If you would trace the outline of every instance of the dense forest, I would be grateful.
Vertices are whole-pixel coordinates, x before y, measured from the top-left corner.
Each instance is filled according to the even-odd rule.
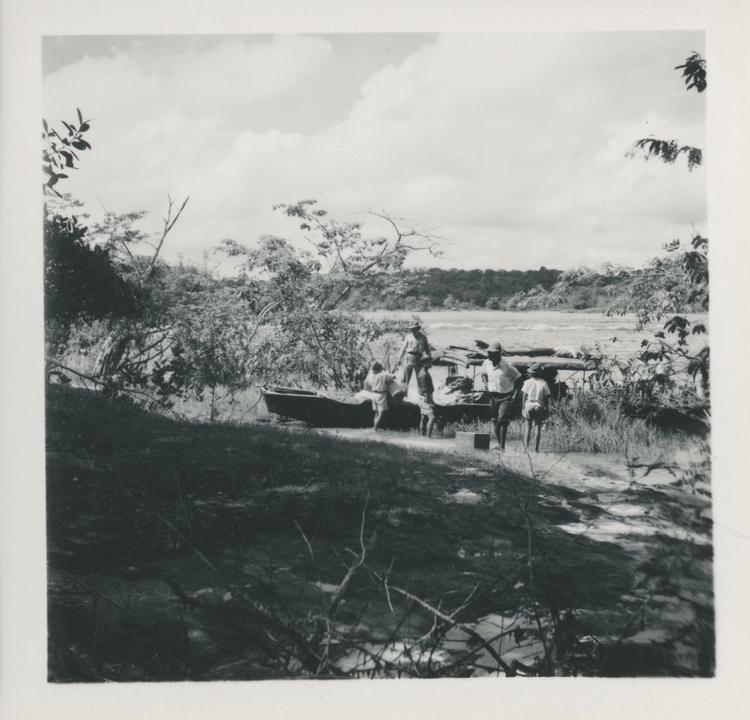
[[[443,309],[535,310],[548,308],[608,311],[616,299],[627,292],[627,286],[643,271],[615,265],[605,265],[595,268],[584,267],[562,270],[542,267],[537,270],[515,270],[418,268],[403,271],[401,292],[379,293],[375,287],[363,287],[352,293],[346,303],[347,307],[358,310],[379,309],[410,309],[416,311]]]
[[[539,287],[550,290],[563,271],[542,267],[538,270],[517,270],[416,268],[404,271],[404,291],[397,295],[381,296],[366,287],[349,299],[349,306],[356,309],[383,308],[387,309],[408,308],[422,311],[435,308],[456,309],[465,307],[476,308],[499,309],[514,295]]]

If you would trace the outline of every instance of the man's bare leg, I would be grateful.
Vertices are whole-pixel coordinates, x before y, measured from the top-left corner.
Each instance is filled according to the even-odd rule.
[[[500,435],[499,439],[500,445],[501,450],[505,450],[508,425],[503,423],[500,427]]]
[[[501,426],[499,422],[493,422],[493,431],[498,443],[498,445],[502,450],[503,444],[501,430]]]

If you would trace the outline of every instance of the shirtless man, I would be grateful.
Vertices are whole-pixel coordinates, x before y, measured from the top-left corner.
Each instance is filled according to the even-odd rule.
[[[402,382],[406,391],[408,392],[408,386],[412,375],[416,370],[419,360],[426,355],[430,355],[430,348],[428,339],[422,331],[420,324],[415,322],[408,328],[411,334],[406,337],[403,343],[397,359],[397,366],[403,362],[402,377]]]

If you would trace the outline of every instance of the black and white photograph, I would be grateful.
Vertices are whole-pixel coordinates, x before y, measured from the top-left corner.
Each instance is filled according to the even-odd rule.
[[[711,516],[708,241],[703,163],[704,95],[710,91],[703,35],[695,32],[612,33],[73,37],[44,37],[45,309],[47,362],[47,463],[49,678],[54,682],[202,679],[462,677],[483,675],[710,676],[714,670]]]
[[[699,23],[677,27],[435,28],[361,30],[236,28],[177,31],[40,32],[36,86],[42,115],[27,118],[39,140],[34,204],[40,265],[34,284],[43,349],[38,380],[44,452],[40,487],[43,548],[28,559],[44,577],[44,683],[49,687],[186,682],[211,688],[345,681],[383,693],[412,684],[426,694],[460,678],[462,693],[510,678],[532,692],[548,678],[566,678],[571,690],[588,679],[716,680],[720,614],[715,567],[715,533],[728,532],[746,553],[718,558],[724,572],[747,559],[748,528],[716,521],[715,500],[732,473],[717,474],[715,398],[740,406],[741,367],[711,362],[717,324],[722,347],[733,347],[714,307],[716,257],[730,248],[708,189],[720,174],[711,154],[714,72],[711,34]],[[731,325],[742,358],[749,324],[739,314]]]

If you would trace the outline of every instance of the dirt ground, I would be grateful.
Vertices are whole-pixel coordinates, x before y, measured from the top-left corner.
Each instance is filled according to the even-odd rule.
[[[48,396],[47,459],[50,680],[73,681],[270,678],[324,676],[487,674],[499,673],[498,658],[521,669],[518,674],[705,675],[713,674],[713,608],[710,498],[706,488],[684,482],[692,457],[639,459],[594,455],[527,454],[514,443],[507,452],[463,450],[455,440],[427,439],[408,434],[359,430],[320,431],[259,425],[235,426],[179,423],[79,391],[54,387]],[[412,656],[439,623],[428,607],[452,617],[431,647],[427,664]],[[366,563],[347,581],[348,571],[366,547]]]

